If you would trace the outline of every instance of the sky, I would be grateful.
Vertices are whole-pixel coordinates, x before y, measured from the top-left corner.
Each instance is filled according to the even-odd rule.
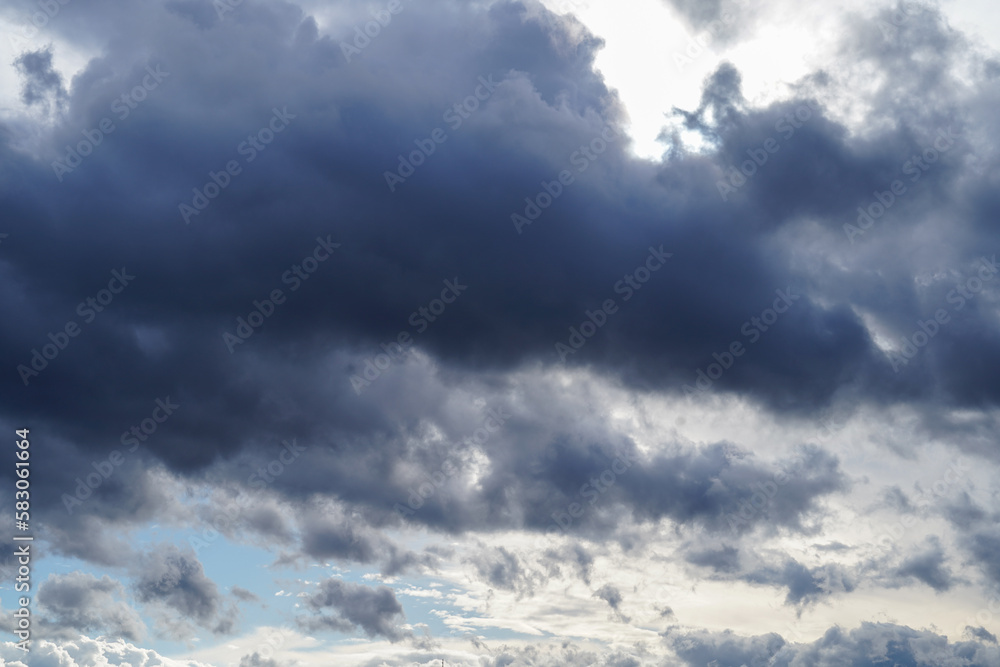
[[[277,0],[0,0],[0,424],[15,439],[0,475],[9,546],[0,562],[0,666],[347,667],[613,667],[1000,666],[1000,265],[997,260],[1000,11],[985,0],[801,3],[779,0],[281,1]]]

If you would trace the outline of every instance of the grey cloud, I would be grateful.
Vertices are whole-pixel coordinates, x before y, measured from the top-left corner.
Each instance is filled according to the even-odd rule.
[[[307,606],[315,613],[309,616],[300,616],[297,620],[302,627],[309,629],[322,629],[348,633],[359,626],[369,637],[383,637],[395,643],[413,635],[398,624],[404,617],[403,610],[391,588],[383,586],[372,588],[331,578],[320,583],[316,592],[306,599]],[[336,617],[321,613],[328,607],[337,611]]]
[[[227,606],[215,583],[207,577],[200,562],[191,550],[184,551],[171,544],[162,544],[142,555],[137,567],[134,585],[136,597],[140,602],[163,606],[177,613],[182,623],[188,618],[217,633],[230,633],[234,628],[234,609]]]
[[[906,667],[916,667],[924,665],[966,665],[970,667],[985,667],[1000,660],[1000,649],[975,642],[949,642],[946,637],[927,631],[916,630],[903,626],[879,623],[864,623],[849,631],[836,627],[829,629],[823,637],[811,643],[792,644],[775,634],[744,638],[729,631],[722,633],[669,631],[664,635],[667,642],[686,664],[692,667],[710,664],[714,660],[720,665],[745,665],[749,667],[797,667],[807,665],[819,667],[835,667],[839,665],[872,665],[888,663]]]
[[[14,62],[15,67],[23,79],[21,99],[27,106],[39,106],[48,111],[51,106],[58,106],[66,100],[67,93],[63,85],[62,77],[53,67],[53,55],[52,46],[37,51],[21,53]]]
[[[239,667],[281,667],[279,662],[278,662],[272,658],[265,658],[255,651],[254,653],[244,656],[240,660]]]
[[[128,603],[123,585],[105,576],[99,578],[82,572],[73,572],[63,575],[50,575],[40,587],[38,593],[38,602],[45,615],[41,618],[45,634],[64,639],[76,639],[79,633],[97,632],[113,638],[119,637],[131,640],[142,639],[145,635],[145,626],[139,615]]]
[[[895,575],[902,578],[915,578],[939,592],[947,591],[954,585],[955,580],[950,571],[945,565],[945,553],[939,541],[935,539],[930,539],[927,550],[907,558],[896,571]]]
[[[974,638],[984,642],[995,644],[999,643],[998,642],[997,636],[982,627],[977,627],[967,626],[966,631],[969,634]]]
[[[238,599],[245,602],[259,602],[260,598],[252,592],[239,586],[234,585],[231,589],[232,595]]]
[[[615,614],[617,618],[626,623],[630,622],[630,618],[621,613],[620,606],[624,599],[619,589],[612,584],[605,584],[593,594],[606,602]]]
[[[481,550],[470,559],[480,577],[491,586],[502,589],[516,592],[520,596],[526,595],[530,596],[534,595],[536,588],[544,582],[545,576],[529,567],[516,555],[504,547],[498,547]]]

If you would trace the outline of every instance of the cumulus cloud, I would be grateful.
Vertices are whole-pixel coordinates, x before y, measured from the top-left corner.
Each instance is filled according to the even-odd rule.
[[[226,603],[216,584],[206,576],[202,564],[191,550],[182,550],[173,544],[162,544],[153,550],[142,555],[137,567],[134,588],[136,597],[140,602],[150,604],[174,612],[179,623],[173,626],[175,632],[187,625],[189,620],[211,628],[214,633],[230,633],[234,628],[235,610]]]
[[[123,584],[105,576],[98,578],[82,572],[72,572],[65,575],[51,575],[40,587],[38,593],[38,603],[48,615],[43,621],[48,633],[66,640],[90,632],[96,632],[112,638],[118,637],[135,641],[145,637],[145,626],[136,610],[129,605]]]
[[[687,623],[683,602],[637,604],[642,587],[606,578],[626,558],[646,559],[687,579],[781,593],[795,614],[870,588],[901,588],[929,596],[1000,585],[999,506],[988,485],[970,483],[924,502],[908,491],[902,464],[868,465],[853,447],[879,440],[879,420],[906,411],[914,423],[886,449],[918,472],[937,472],[938,447],[976,458],[966,481],[997,466],[1000,340],[996,270],[998,60],[951,26],[944,8],[929,5],[898,22],[898,8],[881,4],[841,13],[831,56],[759,97],[737,50],[710,66],[697,103],[667,113],[663,160],[639,160],[630,151],[627,108],[595,63],[605,43],[573,16],[558,16],[533,1],[409,3],[362,52],[345,57],[371,7],[360,1],[330,7],[276,0],[170,2],[65,4],[45,28],[51,46],[27,49],[12,62],[20,86],[0,124],[0,198],[3,204],[0,295],[1,422],[44,432],[45,455],[32,459],[32,512],[52,556],[78,560],[102,574],[53,575],[38,590],[39,611],[53,637],[102,632],[136,641],[147,626],[172,639],[236,633],[237,601],[258,603],[258,592],[227,583],[225,596],[193,551],[131,539],[153,523],[203,534],[210,526],[229,544],[271,550],[274,567],[360,566],[368,577],[453,576],[442,564],[458,559],[473,583],[524,605],[542,604],[553,580],[579,587],[619,633],[647,623]],[[996,661],[994,628],[969,625],[972,641],[955,643],[929,631],[869,623],[797,645],[776,634],[669,630],[662,647],[690,664],[988,664]],[[297,623],[319,635],[359,634],[420,653],[394,590],[326,577],[302,598]],[[669,0],[671,9],[719,50],[752,38],[787,3]],[[483,652],[483,663],[653,665],[654,651],[526,645]],[[885,516],[951,530],[934,539],[909,534],[886,555],[872,558],[857,525],[863,503]],[[524,630],[521,619],[468,619],[484,602],[453,592],[442,618],[471,634],[492,622]],[[832,438],[801,438],[799,426],[831,412],[875,416]],[[40,642],[38,662],[84,665],[75,649]],[[726,429],[729,408],[772,420],[771,430]],[[412,173],[402,167],[438,128],[447,135]],[[115,124],[89,152],[75,150],[107,119]],[[268,665],[272,659],[243,650],[242,663]],[[476,111],[452,116],[457,101],[473,99]],[[115,273],[136,276],[114,292]],[[564,169],[575,178],[552,195]],[[653,71],[648,86],[670,84]]]
[[[411,632],[400,627],[400,621],[404,619],[403,609],[390,588],[383,586],[375,588],[331,578],[320,583],[317,591],[306,599],[307,606],[315,613],[297,618],[300,627],[312,630],[324,630],[340,632],[351,632],[360,627],[368,637],[383,637],[392,642],[397,642],[412,636]],[[322,613],[329,608],[337,613],[333,615]]]

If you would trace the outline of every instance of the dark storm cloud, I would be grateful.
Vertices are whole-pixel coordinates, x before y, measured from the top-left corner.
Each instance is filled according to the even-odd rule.
[[[148,462],[145,468],[137,461],[127,462],[106,480],[99,474],[101,484],[95,488],[89,487],[85,479],[96,471],[92,463],[103,461],[106,457],[89,458],[87,452],[60,441],[51,441],[49,445],[52,458],[60,463],[59,467],[49,470],[42,466],[42,474],[35,481],[53,491],[49,500],[59,502],[46,515],[47,538],[56,553],[106,566],[123,567],[134,561],[133,548],[123,531],[145,525],[154,518],[168,521],[188,516],[180,511],[177,501],[155,462]]]
[[[404,617],[403,609],[390,588],[383,586],[372,588],[331,578],[320,583],[317,591],[306,599],[306,604],[315,614],[298,618],[298,623],[304,628],[311,630],[328,630],[340,632],[350,632],[359,627],[370,637],[383,637],[392,642],[397,642],[413,635],[399,626]],[[338,614],[333,616],[322,613],[330,607]]]
[[[52,575],[39,587],[38,602],[45,615],[42,617],[43,633],[48,636],[64,639],[76,639],[80,633],[96,632],[114,639],[119,637],[131,640],[141,639],[145,634],[145,627],[138,613],[127,603],[123,585],[105,576],[99,578],[80,572],[74,572],[64,575]]]
[[[335,422],[343,437],[371,437],[389,425],[379,410],[351,392],[349,378],[401,331],[415,332],[407,317],[440,294],[442,281],[457,279],[470,290],[416,340],[446,369],[467,373],[556,359],[554,345],[606,298],[618,297],[621,309],[570,363],[586,363],[640,386],[679,390],[735,340],[748,317],[771,306],[776,288],[802,291],[792,310],[720,379],[716,391],[737,391],[775,407],[806,408],[825,403],[839,390],[871,392],[880,398],[912,396],[918,385],[899,382],[851,308],[852,299],[871,303],[882,282],[852,294],[826,286],[776,260],[767,234],[812,213],[836,229],[925,132],[932,135],[946,109],[932,109],[861,147],[819,110],[741,192],[747,204],[736,208],[718,198],[717,178],[802,101],[749,110],[739,104],[738,73],[724,67],[705,94],[720,147],[717,156],[690,156],[655,167],[626,157],[624,142],[614,142],[578,179],[602,188],[576,187],[519,236],[503,211],[516,212],[569,162],[573,152],[622,118],[618,105],[592,69],[597,40],[576,42],[560,21],[544,13],[528,19],[517,4],[471,5],[454,14],[413,6],[349,64],[334,39],[319,37],[293,5],[244,3],[224,21],[192,20],[191,4],[148,9],[146,15],[118,9],[102,18],[130,38],[114,42],[73,81],[67,119],[53,131],[50,155],[37,162],[4,147],[4,171],[19,187],[2,192],[20,252],[4,257],[12,277],[0,298],[19,313],[18,326],[1,332],[11,414],[37,418],[92,452],[115,445],[121,432],[147,417],[153,401],[168,395],[183,406],[145,445],[177,471],[192,471],[271,438],[327,432]],[[231,159],[244,160],[237,147],[285,107],[294,118],[190,225],[184,225],[177,208]],[[490,96],[393,195],[382,176],[436,127],[448,127],[442,112],[476,91],[481,75],[498,83]],[[153,65],[170,74],[59,184],[50,162],[112,113],[112,105],[141,82]],[[15,371],[71,319],[84,329],[26,388]],[[221,336],[278,287],[288,299],[230,355]],[[660,244],[674,255],[669,264],[626,303],[613,287]],[[137,279],[89,324],[77,314],[77,304],[101,291],[111,270],[126,267]],[[312,252],[319,236],[342,245],[295,293],[280,277]],[[321,389],[325,417],[292,423],[281,405],[289,403],[310,414]],[[957,163],[949,156],[923,182],[951,182]],[[81,386],[90,377],[102,378],[91,390],[63,396],[60,387]],[[917,311],[905,302],[890,309],[902,324]],[[83,25],[98,42],[109,28],[96,20]],[[298,372],[322,367],[315,380]],[[59,415],[47,410],[59,393]],[[97,3],[90,16],[111,10]]]
[[[602,132],[623,125],[623,110],[592,67],[600,42],[544,12],[528,15],[518,2],[412,5],[349,63],[338,42],[354,38],[350,25],[337,25],[329,38],[293,4],[245,2],[221,20],[207,1],[133,7],[107,2],[66,5],[52,29],[68,42],[101,45],[69,90],[65,118],[46,136],[43,157],[24,154],[4,126],[0,146],[0,201],[11,237],[1,261],[0,308],[15,315],[0,322],[1,416],[45,430],[61,454],[39,463],[37,510],[48,519],[57,551],[103,564],[124,565],[129,555],[101,537],[176,508],[139,468],[161,461],[170,471],[194,481],[247,480],[234,462],[243,454],[265,455],[284,438],[296,437],[310,448],[271,488],[294,502],[320,492],[359,508],[361,521],[309,512],[294,516],[302,538],[289,556],[382,563],[388,573],[423,563],[381,537],[376,529],[408,522],[446,531],[551,528],[570,515],[568,531],[602,539],[627,523],[669,521],[732,533],[731,521],[758,492],[769,497],[736,531],[812,530],[824,497],[849,488],[835,455],[809,447],[782,464],[795,473],[769,496],[775,472],[736,445],[660,443],[648,456],[605,422],[568,390],[540,397],[504,376],[514,369],[556,366],[555,348],[607,298],[620,308],[568,363],[638,389],[679,392],[738,340],[748,348],[712,387],[773,410],[809,414],[833,401],[991,406],[1000,398],[991,370],[1000,358],[990,287],[969,303],[899,375],[869,333],[858,311],[877,313],[895,334],[909,334],[948,294],[993,239],[989,225],[999,208],[987,182],[964,169],[969,127],[994,128],[997,80],[980,67],[967,89],[946,74],[964,46],[932,10],[889,42],[868,24],[849,37],[857,62],[880,73],[871,116],[895,121],[856,132],[838,122],[818,103],[840,71],[818,73],[799,86],[794,99],[757,109],[746,103],[737,67],[725,64],[707,81],[702,103],[686,119],[716,147],[708,154],[678,152],[660,165],[632,159],[625,141],[615,141],[520,235],[510,220]],[[192,556],[169,549],[144,557],[136,596],[223,631],[233,622],[216,588]],[[302,624],[403,639],[393,593],[326,581]],[[947,126],[961,137],[854,247],[842,228]],[[168,396],[181,406],[70,518],[61,499]],[[853,584],[842,570],[790,561],[743,572],[750,582],[786,588],[789,604],[806,604]],[[470,385],[508,405],[524,397],[556,416],[517,415],[483,445],[460,444],[482,424],[444,399]],[[349,381],[402,332],[408,332],[432,365],[398,361],[358,396]],[[535,574],[512,553],[501,550],[476,560],[477,573],[493,585],[528,594]],[[901,251],[913,226],[937,220],[954,224],[954,249],[928,258]],[[782,146],[728,202],[720,198],[718,183],[773,136]],[[440,127],[449,137],[392,193],[384,176]],[[116,128],[60,181],[51,166],[109,117]],[[455,454],[459,471],[410,514],[393,512]],[[627,300],[616,287],[662,245],[672,259]],[[410,318],[440,295],[446,279],[469,288],[424,330]],[[797,295],[786,313],[751,342],[743,328],[775,303],[776,289]],[[136,280],[92,317],[80,306],[106,289],[111,271],[133,271]],[[70,321],[82,329],[25,384],[16,368],[57,342]],[[158,66],[166,75],[125,118],[114,107]],[[453,129],[444,113],[480,88],[489,80],[489,99]],[[997,582],[996,538],[984,531],[971,538],[970,550]],[[187,225],[180,212],[213,177],[229,184]],[[250,162],[239,148],[269,125],[277,110],[288,123]],[[230,353],[223,338],[256,308],[265,323]],[[907,563],[904,575],[938,587],[948,579],[933,560]],[[52,92],[51,65],[38,57],[22,68],[26,84]],[[284,280],[324,243],[341,245],[306,279]],[[290,523],[270,512],[250,521],[272,539],[289,535]],[[833,238],[852,254],[842,262],[807,251]],[[929,267],[955,273],[921,293],[914,277]],[[601,480],[619,452],[632,458],[611,484]],[[788,137],[779,122],[804,107],[810,114]],[[739,650],[756,659],[775,646],[769,639]],[[728,561],[701,552],[702,563],[724,571]],[[976,141],[980,158],[993,161],[992,142]],[[239,175],[218,176],[230,159],[240,162]],[[278,288],[288,300],[259,306]]]

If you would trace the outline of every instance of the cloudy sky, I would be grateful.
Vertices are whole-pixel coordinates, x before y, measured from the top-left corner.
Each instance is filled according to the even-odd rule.
[[[0,666],[466,666],[1000,666],[1000,617],[1000,194],[1000,11],[988,0],[817,3],[735,0],[336,0],[3,0],[0,4],[0,422],[8,434],[30,428],[31,651],[17,647],[14,541],[0,560]],[[14,536],[14,446],[0,474],[7,531]]]

